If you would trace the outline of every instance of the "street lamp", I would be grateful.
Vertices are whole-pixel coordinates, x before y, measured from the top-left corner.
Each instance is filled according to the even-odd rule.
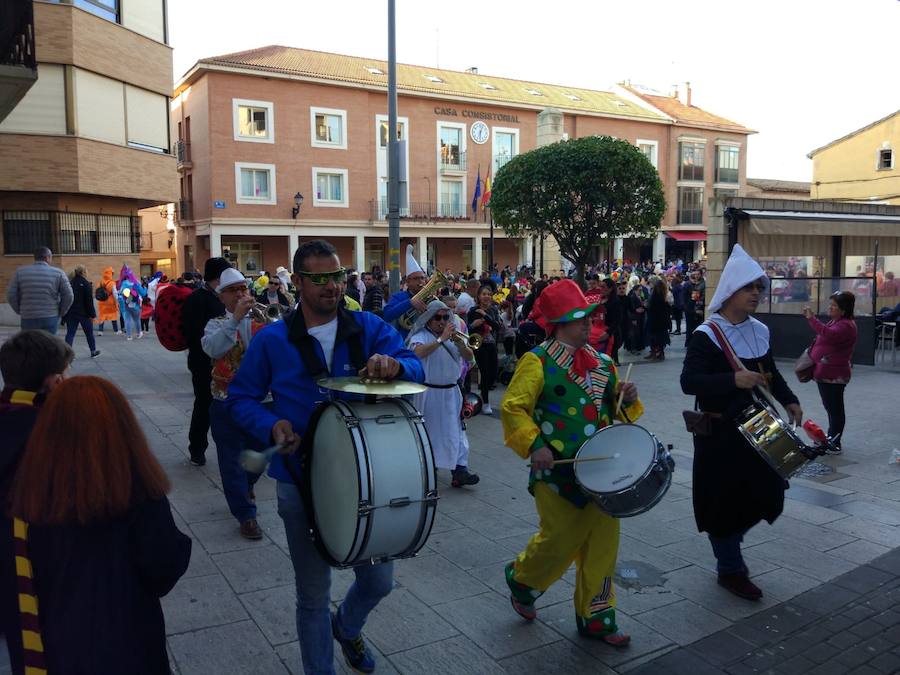
[[[302,204],[304,199],[301,193],[297,192],[294,197],[295,206],[292,209],[292,218],[295,220],[300,212]]]

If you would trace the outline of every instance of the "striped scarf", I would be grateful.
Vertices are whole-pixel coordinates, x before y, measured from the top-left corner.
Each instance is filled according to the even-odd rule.
[[[25,675],[47,675],[38,612],[38,600],[34,587],[32,566],[28,554],[28,524],[19,518],[14,518],[14,540],[18,598],[23,648],[23,657],[25,668]]]

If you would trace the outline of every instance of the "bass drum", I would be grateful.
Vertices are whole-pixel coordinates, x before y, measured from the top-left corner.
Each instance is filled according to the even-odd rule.
[[[614,517],[621,518],[636,516],[649,510],[660,501],[670,487],[675,461],[655,436],[640,426],[632,424],[617,424],[604,427],[584,443],[577,453],[574,468],[576,480],[582,490],[605,512]],[[591,458],[595,461],[578,461]]]
[[[428,539],[434,521],[437,499],[436,472],[431,446],[420,414],[405,399],[393,398],[370,403],[345,401],[333,401],[322,404],[311,420],[306,436],[312,443],[305,444],[304,501],[316,544],[326,561],[334,567],[348,567],[414,556]]]

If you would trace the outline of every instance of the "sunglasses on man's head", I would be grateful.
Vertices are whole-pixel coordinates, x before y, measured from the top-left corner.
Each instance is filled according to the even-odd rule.
[[[319,273],[315,272],[299,271],[299,275],[308,279],[315,285],[326,285],[330,280],[336,284],[343,283],[347,280],[347,271],[343,267],[333,271]]]

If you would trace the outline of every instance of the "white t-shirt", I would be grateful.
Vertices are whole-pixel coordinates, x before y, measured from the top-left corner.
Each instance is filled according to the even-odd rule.
[[[307,332],[315,338],[319,342],[324,354],[326,366],[329,372],[331,372],[336,335],[337,323],[337,317],[328,322],[319,326],[308,328]]]

